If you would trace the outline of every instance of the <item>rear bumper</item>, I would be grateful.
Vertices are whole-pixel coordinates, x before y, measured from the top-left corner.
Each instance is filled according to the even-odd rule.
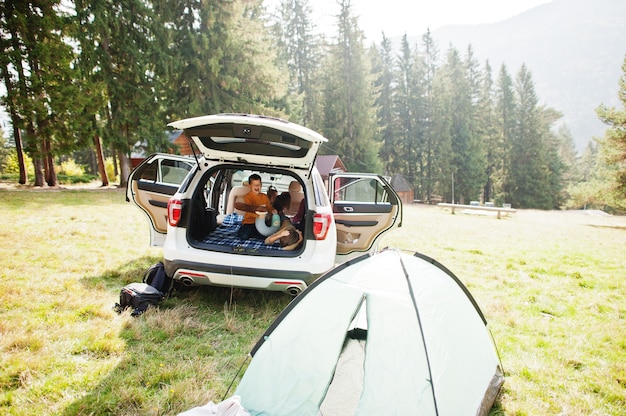
[[[299,293],[320,276],[306,271],[294,271],[270,269],[247,268],[243,267],[215,265],[177,260],[165,260],[164,264],[168,276],[172,276],[175,281],[179,281],[188,286],[202,285],[225,286],[284,292],[294,295]]]

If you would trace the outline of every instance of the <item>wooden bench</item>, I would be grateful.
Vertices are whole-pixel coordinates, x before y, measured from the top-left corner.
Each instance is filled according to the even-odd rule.
[[[450,208],[453,215],[456,209],[474,210],[479,211],[484,211],[497,212],[497,218],[500,219],[503,212],[505,215],[514,214],[516,211],[516,209],[505,207],[498,207],[475,205],[452,204],[450,203],[439,203],[438,206],[444,208]]]

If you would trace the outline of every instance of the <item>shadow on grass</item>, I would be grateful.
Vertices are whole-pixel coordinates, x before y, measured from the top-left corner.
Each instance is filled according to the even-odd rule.
[[[275,292],[222,287],[199,286],[193,287],[188,287],[181,284],[175,284],[172,296],[159,304],[159,309],[166,309],[174,307],[182,302],[190,302],[196,306],[203,305],[212,309],[221,310],[238,305],[245,308],[265,308],[269,305],[280,306],[281,310],[294,298],[281,292]],[[103,289],[108,292],[119,293],[123,287],[130,283],[137,282],[142,282],[147,270],[154,264],[161,260],[159,257],[149,256],[143,256],[115,270],[109,270],[99,276],[92,276],[81,279],[82,284],[91,289]]]
[[[81,283],[86,287],[93,289],[99,289],[112,290],[117,288],[119,290],[126,285],[133,282],[141,282],[146,271],[151,265],[161,260],[159,257],[148,256],[144,256],[124,265],[117,269],[113,270],[108,270],[103,274],[99,276],[92,276],[81,278]]]
[[[131,318],[128,311],[114,316],[123,348],[95,358],[97,368],[106,367],[105,361],[113,362],[113,368],[107,370],[92,388],[64,409],[62,415],[91,415],[175,414],[210,401],[221,401],[232,381],[237,382],[243,373],[242,367],[252,346],[292,298],[284,293],[212,287],[184,288],[174,291],[171,296],[139,317]],[[131,282],[140,282],[147,268],[160,259],[151,257],[141,257],[115,270],[82,279],[81,283],[91,289],[118,294],[122,287]]]
[[[626,226],[614,225],[606,225],[592,224],[588,224],[588,226],[596,228],[603,228],[616,229],[626,231]]]

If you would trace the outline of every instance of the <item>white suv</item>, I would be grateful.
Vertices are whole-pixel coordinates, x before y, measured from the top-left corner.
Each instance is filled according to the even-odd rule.
[[[345,173],[331,175],[325,183],[314,164],[319,147],[328,139],[305,127],[276,118],[242,114],[218,114],[182,120],[168,124],[173,128],[180,129],[195,145],[201,154],[195,157],[155,154],[146,159],[130,174],[126,199],[135,203],[149,218],[151,226],[151,245],[163,245],[164,262],[168,276],[185,285],[213,285],[281,291],[297,295],[322,274],[338,264],[365,252],[375,251],[381,235],[401,225],[402,211],[401,199],[381,175]],[[248,191],[247,180],[251,173],[261,175],[263,193],[272,185],[279,193],[290,193],[292,204],[285,214],[294,216],[301,200],[305,211],[300,226],[304,239],[295,250],[282,250],[279,244],[266,245],[262,239],[241,240],[236,235],[243,215],[234,206]]]

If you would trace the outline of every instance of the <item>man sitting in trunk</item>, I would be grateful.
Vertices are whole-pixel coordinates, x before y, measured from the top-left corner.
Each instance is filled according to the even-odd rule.
[[[267,195],[261,192],[262,184],[261,177],[257,174],[250,174],[248,181],[248,185],[250,188],[250,192],[244,196],[244,203],[239,202],[235,203],[235,208],[245,211],[241,226],[238,232],[238,237],[243,240],[251,238],[258,238],[263,240],[265,237],[259,233],[255,225],[255,221],[258,216],[257,212],[261,213],[265,216],[268,211],[271,210],[271,203]]]

